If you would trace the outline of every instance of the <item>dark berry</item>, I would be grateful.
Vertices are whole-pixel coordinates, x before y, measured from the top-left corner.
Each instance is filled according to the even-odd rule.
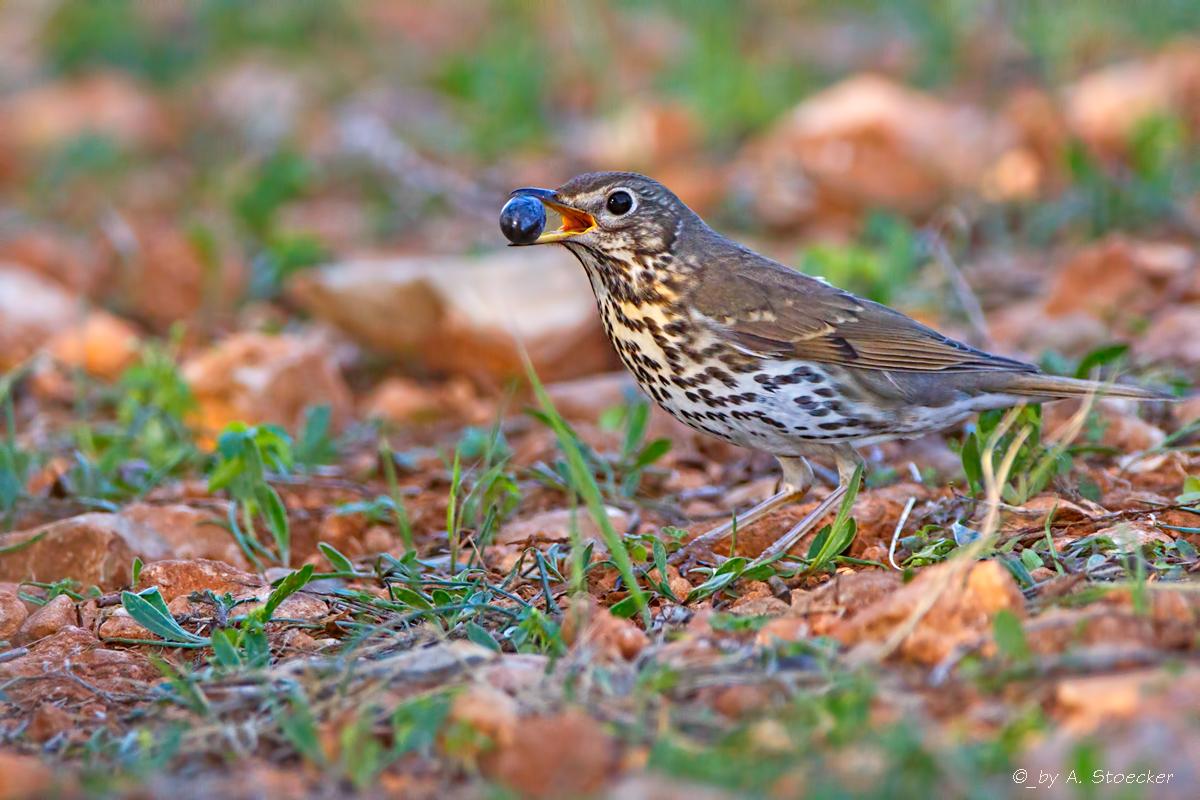
[[[541,234],[545,225],[545,209],[541,201],[536,198],[528,196],[518,196],[509,200],[502,209],[500,217],[500,227],[505,237],[513,244],[522,245],[532,244]]]

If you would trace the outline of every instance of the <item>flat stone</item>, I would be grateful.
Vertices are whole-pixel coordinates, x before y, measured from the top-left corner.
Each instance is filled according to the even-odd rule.
[[[202,559],[161,561],[146,565],[143,569],[136,587],[137,591],[157,586],[167,604],[179,597],[186,597],[192,593],[210,590],[219,595],[229,593],[236,596],[246,594],[248,589],[255,589],[264,583],[260,577],[235,568],[222,562]]]
[[[289,296],[320,319],[335,326],[374,349],[392,355],[418,359],[429,368],[462,374],[507,376],[523,374],[521,352],[524,348],[543,381],[564,380],[617,368],[618,362],[602,330],[591,287],[582,269],[569,254],[548,249],[497,252],[475,258],[401,258],[351,261],[309,271],[292,279],[287,289]]]
[[[16,591],[10,591],[0,588],[0,641],[9,641],[17,632],[28,617],[28,612],[24,604],[17,595]]]
[[[59,595],[30,615],[20,629],[15,639],[16,643],[23,644],[41,639],[54,634],[67,627],[79,625],[79,618],[74,601],[66,595]]]
[[[99,632],[100,640],[117,639],[156,640],[161,638],[144,627],[132,618],[124,608],[118,608],[100,625]]]
[[[77,627],[67,627],[54,634],[32,644],[25,655],[0,665],[0,683],[7,683],[5,693],[9,701],[23,708],[31,708],[39,703],[64,701],[81,702],[96,699],[96,691],[120,694],[146,691],[149,685],[160,680],[161,675],[143,654],[127,650],[112,650],[101,647],[98,639],[89,632]],[[68,676],[68,672],[85,682],[86,686]],[[11,682],[16,677],[24,680]]]
[[[0,555],[0,581],[31,581],[51,583],[66,579],[78,581],[85,587],[94,586],[109,591],[130,585],[133,559],[139,556],[145,563],[171,557],[171,548],[153,529],[117,514],[89,513],[0,537],[0,547],[7,548],[28,544]]]
[[[208,559],[223,562],[239,569],[248,569],[249,565],[243,552],[228,530],[215,522],[224,518],[224,513],[195,508],[184,504],[157,505],[149,503],[134,503],[122,509],[121,515],[136,522],[153,528],[173,549],[175,557],[182,559]]]

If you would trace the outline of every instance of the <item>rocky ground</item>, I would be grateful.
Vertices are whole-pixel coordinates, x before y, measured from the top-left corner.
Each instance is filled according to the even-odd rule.
[[[1200,619],[1200,400],[1191,397],[1200,368],[1200,53],[1186,9],[1131,17],[1097,2],[1021,19],[882,17],[870,2],[853,15],[813,9],[592,5],[572,11],[464,3],[456,17],[426,3],[266,4],[255,8],[50,2],[0,5],[0,406],[0,797],[784,797],[1025,795],[1195,797],[1200,786],[1196,650]],[[830,491],[837,474],[823,463],[811,496],[748,527],[682,572],[667,561],[684,543],[775,492],[775,460],[700,436],[645,402],[606,343],[586,278],[565,251],[506,251],[495,220],[508,190],[612,167],[649,171],[724,232],[790,265],[907,312],[953,336],[1063,373],[1140,383],[1182,398],[1140,405],[1096,398],[986,416],[946,435],[872,447],[858,492],[787,556],[764,565],[755,559]]]

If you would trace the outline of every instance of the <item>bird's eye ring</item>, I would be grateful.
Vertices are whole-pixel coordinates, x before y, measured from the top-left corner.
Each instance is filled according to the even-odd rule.
[[[634,203],[633,198],[629,192],[625,190],[617,190],[608,196],[606,204],[607,210],[615,216],[621,216],[629,212],[633,207]]]

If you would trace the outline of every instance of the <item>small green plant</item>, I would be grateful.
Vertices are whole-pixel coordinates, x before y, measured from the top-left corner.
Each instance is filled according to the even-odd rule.
[[[0,381],[0,402],[2,402],[5,425],[5,434],[0,446],[0,509],[3,513],[3,526],[5,531],[11,530],[16,514],[17,504],[24,492],[33,464],[33,455],[19,446],[16,439],[16,417],[12,394],[13,384],[24,374],[24,370],[7,373]]]
[[[227,490],[241,514],[241,527],[231,506],[230,523],[248,558],[258,563],[258,555],[264,555],[286,566],[290,560],[290,528],[286,509],[277,491],[267,481],[268,473],[286,474],[294,461],[291,439],[282,428],[272,425],[248,426],[236,421],[230,424],[218,439],[214,463],[209,474],[208,490],[212,492]],[[264,521],[273,539],[274,551],[270,550],[259,541],[254,521],[258,516]]]
[[[1045,489],[1053,478],[1070,470],[1072,465],[1071,458],[1062,449],[1045,447],[1041,442],[1041,405],[1032,405],[1022,408],[1013,425],[999,437],[998,442],[990,451],[997,466],[999,457],[1007,451],[1018,436],[1024,434],[1025,438],[1018,450],[1007,480],[1001,491],[1003,502],[1020,506]],[[961,462],[973,495],[983,492],[985,471],[982,459],[987,451],[986,444],[1001,425],[1005,412],[997,410],[981,413],[976,428],[964,440],[960,449]]]
[[[587,466],[579,440],[553,405],[530,362],[526,360],[526,375],[541,405],[539,417],[555,432],[561,449],[566,457],[566,468],[569,478],[566,483],[572,494],[581,497],[599,528],[613,561],[626,585],[633,606],[640,612],[644,622],[648,627],[651,620],[644,593],[637,582],[632,563],[620,536],[613,528],[605,508],[602,494],[592,472]],[[573,561],[577,569],[582,560],[578,557],[579,539],[577,535],[572,540]],[[573,585],[582,586],[582,575],[575,574],[572,579]]]
[[[611,429],[623,429],[622,446],[620,453],[600,453],[583,441],[569,424],[563,420],[564,431],[573,441],[591,474],[600,480],[604,494],[612,500],[625,500],[636,495],[646,472],[670,450],[670,441],[664,438],[644,442],[649,415],[649,404],[643,400],[618,409],[616,413],[606,413],[601,421],[602,425]],[[539,465],[533,469],[535,476],[547,483],[565,489],[571,483],[570,468],[566,460],[560,458],[548,467]],[[549,427],[554,427],[548,415],[541,411],[528,408],[527,413]]]
[[[834,522],[820,530],[811,543],[807,556],[806,574],[815,574],[824,570],[838,557],[850,547],[857,533],[856,521],[849,515],[862,482],[864,464],[860,463],[852,476],[846,493],[835,516]]]
[[[334,463],[338,455],[338,446],[331,434],[332,410],[327,404],[307,407],[304,412],[304,419],[301,429],[301,436],[294,448],[294,460],[296,465],[309,469],[315,467]]]

